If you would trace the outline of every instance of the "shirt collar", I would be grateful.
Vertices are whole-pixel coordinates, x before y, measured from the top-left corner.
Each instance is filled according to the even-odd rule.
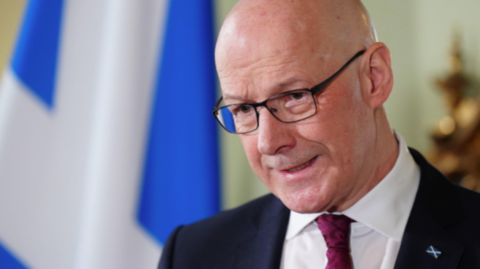
[[[379,182],[374,188],[352,206],[341,213],[357,221],[390,238],[401,241],[405,228],[418,188],[420,176],[420,169],[413,159],[409,152],[405,142],[399,134],[395,132],[399,146],[399,154],[394,166],[384,179]],[[303,214],[291,211],[289,223],[286,236],[286,241],[297,235],[308,225],[314,221],[317,217],[325,212],[309,214]]]

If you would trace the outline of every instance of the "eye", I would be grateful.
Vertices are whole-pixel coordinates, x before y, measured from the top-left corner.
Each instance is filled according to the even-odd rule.
[[[241,112],[246,114],[250,112],[251,112],[252,108],[252,106],[246,105],[243,105],[239,106],[240,113]]]
[[[297,100],[299,100],[303,98],[305,94],[304,92],[296,92],[291,94],[292,99]]]

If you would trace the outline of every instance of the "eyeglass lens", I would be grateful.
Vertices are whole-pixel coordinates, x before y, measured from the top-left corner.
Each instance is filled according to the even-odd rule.
[[[279,120],[283,122],[295,122],[312,116],[316,111],[316,105],[313,97],[310,91],[304,90],[297,90],[277,95],[267,101],[266,105],[271,114]],[[254,105],[246,104],[241,104],[237,105],[229,105],[218,110],[216,116],[218,120],[226,130],[232,133],[244,133],[254,131],[258,126],[258,121],[257,112]]]

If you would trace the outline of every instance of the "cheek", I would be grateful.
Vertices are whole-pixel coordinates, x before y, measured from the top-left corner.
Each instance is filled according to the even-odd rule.
[[[331,89],[331,93],[317,97],[317,114],[308,121],[308,124],[302,124],[303,129],[302,132],[306,138],[312,141],[316,141],[322,143],[334,143],[338,141],[343,143],[349,141],[355,133],[354,131],[357,125],[355,121],[357,120],[356,113],[358,106],[357,98],[345,98],[345,94],[341,94],[340,89]]]
[[[262,170],[261,155],[258,149],[257,142],[257,136],[252,134],[247,134],[245,135],[240,135],[240,139],[241,141],[249,163],[254,172],[258,175]]]
[[[334,163],[350,166],[357,158],[359,152],[362,152],[366,141],[372,137],[372,121],[373,117],[371,112],[364,102],[360,93],[360,89],[353,87],[351,89],[338,87],[332,89],[324,94],[317,97],[318,110],[316,115],[307,122],[298,125],[298,132],[308,141],[321,144],[327,148],[328,154]],[[347,169],[345,166],[341,169]]]

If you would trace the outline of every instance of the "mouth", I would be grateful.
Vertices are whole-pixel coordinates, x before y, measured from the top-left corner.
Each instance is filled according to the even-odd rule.
[[[305,168],[314,162],[314,160],[319,156],[316,156],[309,161],[299,166],[292,168],[293,169],[284,170],[285,172],[290,173],[296,172],[301,170]]]

